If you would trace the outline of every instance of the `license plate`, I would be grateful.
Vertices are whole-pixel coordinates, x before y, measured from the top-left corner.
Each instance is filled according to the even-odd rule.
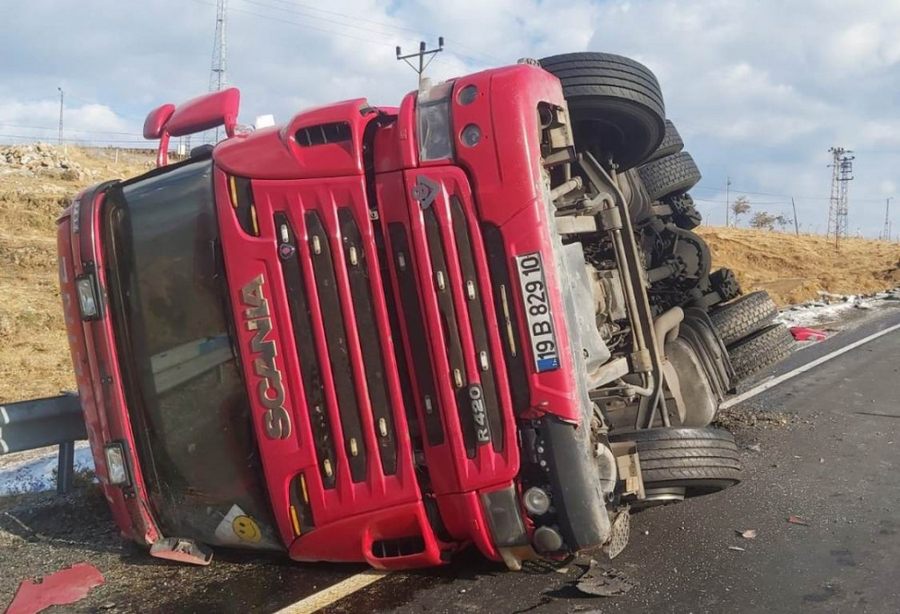
[[[541,254],[536,252],[516,257],[517,271],[524,304],[530,342],[535,368],[538,373],[555,370],[560,367],[558,348],[554,331]]]

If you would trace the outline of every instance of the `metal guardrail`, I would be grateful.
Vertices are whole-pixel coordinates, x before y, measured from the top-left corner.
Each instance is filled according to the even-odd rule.
[[[74,442],[88,438],[79,398],[75,393],[65,393],[59,396],[8,403],[0,405],[0,455],[35,449],[55,445],[59,445],[57,481],[57,493],[64,494],[70,490],[74,474]]]

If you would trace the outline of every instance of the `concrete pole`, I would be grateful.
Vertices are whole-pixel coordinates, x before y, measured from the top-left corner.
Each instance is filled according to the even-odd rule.
[[[59,96],[59,111],[58,134],[58,144],[61,145],[63,144],[63,125],[64,103],[64,92],[62,88],[58,86]]]
[[[726,227],[730,227],[730,212],[729,191],[731,183],[730,177],[726,177]]]

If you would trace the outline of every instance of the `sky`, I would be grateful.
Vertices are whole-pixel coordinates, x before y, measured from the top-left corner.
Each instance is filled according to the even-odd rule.
[[[421,39],[433,44],[443,34],[446,48],[427,70],[435,81],[514,62],[519,58],[588,50],[623,54],[645,63],[660,79],[669,119],[675,122],[705,178],[692,192],[708,224],[724,224],[726,179],[731,178],[730,199],[744,194],[753,209],[793,217],[790,200],[793,195],[801,231],[825,233],[831,176],[829,147],[854,149],[854,179],[849,186],[849,230],[874,237],[882,231],[886,198],[900,194],[900,67],[900,0],[629,0],[454,0],[450,2],[349,0],[228,0],[227,79],[242,90],[241,123],[252,123],[257,115],[271,113],[281,123],[303,108],[361,96],[376,104],[395,104],[416,85],[415,72],[395,59],[395,45],[413,52]],[[0,23],[6,24],[0,43],[0,143],[56,139],[60,86],[65,91],[65,137],[73,141],[138,146],[144,115],[159,103],[183,101],[208,89],[216,10],[214,0],[0,0]],[[900,199],[892,216],[895,237],[900,231]]]

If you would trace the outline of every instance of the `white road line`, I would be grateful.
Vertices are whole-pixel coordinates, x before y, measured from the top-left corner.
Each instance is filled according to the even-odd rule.
[[[390,572],[371,569],[349,577],[331,586],[290,605],[276,612],[275,614],[311,614],[320,610],[351,594],[368,586],[387,576]]]
[[[368,570],[348,578],[282,609],[274,614],[311,614],[336,602],[341,599],[370,585],[387,576],[390,572],[374,570]],[[720,408],[730,407],[755,396],[796,376],[812,369],[834,358],[880,337],[900,329],[900,323],[852,343],[789,372],[765,382],[723,403]]]
[[[791,371],[767,381],[737,396],[731,398],[720,405],[720,410],[733,406],[774,387],[794,377],[810,370],[832,359],[900,328],[900,323],[868,336],[823,356]]]

